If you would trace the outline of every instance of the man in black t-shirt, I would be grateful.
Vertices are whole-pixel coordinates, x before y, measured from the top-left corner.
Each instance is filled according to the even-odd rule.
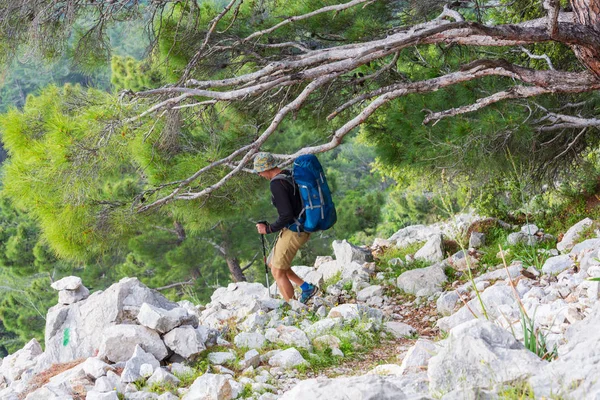
[[[306,232],[295,232],[287,228],[295,223],[302,210],[302,202],[298,190],[291,177],[290,171],[280,169],[274,157],[268,153],[258,153],[254,160],[254,171],[263,177],[270,180],[270,188],[272,196],[272,202],[278,212],[278,218],[273,224],[256,224],[257,231],[261,234],[279,233],[276,243],[268,259],[268,264],[275,279],[280,292],[287,302],[295,296],[292,282],[301,287],[302,291],[300,302],[305,303],[318,291],[317,287],[302,280],[291,268],[291,263],[299,248],[308,241],[310,234]]]

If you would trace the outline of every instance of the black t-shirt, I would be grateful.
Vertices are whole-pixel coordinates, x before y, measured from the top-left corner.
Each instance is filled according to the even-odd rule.
[[[298,188],[286,179],[275,179],[275,178],[270,181],[270,188],[272,196],[272,202],[278,212],[278,219],[268,227],[267,231],[270,233],[275,233],[292,224],[299,215],[302,210],[302,203]],[[291,178],[291,172],[288,170],[283,170],[280,174],[286,175]]]

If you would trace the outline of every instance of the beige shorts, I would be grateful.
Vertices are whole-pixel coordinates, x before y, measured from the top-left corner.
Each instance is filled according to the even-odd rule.
[[[269,255],[268,260],[268,264],[273,268],[286,270],[291,268],[291,264],[299,248],[307,242],[310,237],[310,233],[303,232],[298,233],[285,228],[279,232],[278,238],[273,249]]]

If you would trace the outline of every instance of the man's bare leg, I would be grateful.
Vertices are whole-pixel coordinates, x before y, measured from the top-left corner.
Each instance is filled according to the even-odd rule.
[[[286,301],[288,301],[294,297],[294,290],[292,285],[287,275],[287,271],[275,268],[271,268],[272,274],[275,279],[280,292]]]
[[[299,286],[301,286],[304,282],[301,278],[297,276],[294,271],[290,268],[291,269],[286,270],[288,279],[292,282]]]

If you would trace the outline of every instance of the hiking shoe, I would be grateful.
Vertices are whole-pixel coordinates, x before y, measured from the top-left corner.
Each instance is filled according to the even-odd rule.
[[[306,304],[318,291],[319,290],[317,286],[310,284],[309,283],[309,287],[307,290],[303,291],[302,292],[301,296],[299,301],[304,304]]]

